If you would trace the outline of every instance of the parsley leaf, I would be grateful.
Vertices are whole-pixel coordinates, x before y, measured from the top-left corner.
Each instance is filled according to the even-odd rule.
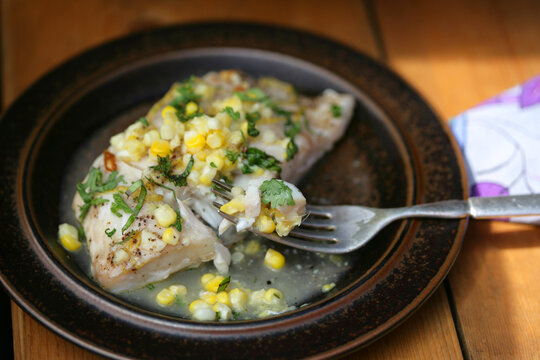
[[[228,106],[221,111],[226,113],[234,120],[239,120],[240,118],[240,114],[238,111],[234,111],[234,110],[232,107]]]
[[[261,116],[259,112],[247,112],[245,116],[248,124],[247,132],[249,136],[255,137],[259,135],[260,131],[254,127],[256,123],[261,117]]]
[[[110,238],[112,238],[112,236],[116,233],[116,229],[114,228],[111,230],[110,228],[106,228],[105,230],[105,234]]]
[[[270,206],[273,210],[276,206],[291,205],[295,205],[295,202],[292,196],[292,191],[283,181],[275,179],[270,179],[263,182],[259,188],[261,192],[261,198],[262,202],[266,205],[270,204]]]
[[[126,193],[128,196],[139,188],[140,188],[139,195],[137,199],[137,203],[126,223],[122,228],[122,233],[124,233],[134,221],[142,207],[147,193],[147,190],[142,180],[139,180],[130,187]],[[135,184],[138,187],[134,188]]]
[[[214,162],[210,162],[210,166],[214,168],[217,168],[217,166]]]
[[[340,105],[334,104],[332,104],[331,107],[331,111],[333,115],[334,119],[335,118],[341,117],[342,113],[342,109]]]
[[[218,286],[217,293],[221,292],[226,290],[228,285],[229,285],[230,281],[230,275],[228,276],[222,280]]]
[[[155,288],[156,287],[152,284],[150,284],[146,286],[148,289],[148,290],[153,291]]]
[[[298,148],[294,140],[294,136],[293,138],[292,136],[287,144],[286,151],[286,159],[287,161],[291,160],[298,151]]]
[[[167,154],[166,157],[162,157],[158,156],[158,165],[154,166],[151,166],[151,168],[161,173],[164,177],[173,182],[175,186],[179,187],[187,185],[187,178],[190,173],[194,163],[194,159],[192,155],[190,159],[186,168],[182,174],[172,174],[171,167],[170,158]]]
[[[231,151],[232,150],[226,150],[226,157],[234,164],[237,160],[240,155],[240,153]]]
[[[201,96],[195,93],[193,87],[193,82],[194,78],[193,75],[190,79],[181,83],[176,92],[173,98],[168,105],[173,106],[177,111],[176,113],[178,121],[185,122],[195,117],[203,115],[202,113],[198,111],[192,114],[188,115],[186,113],[186,105],[191,102],[199,103]]]
[[[274,157],[270,155],[259,149],[253,147],[249,147],[243,154],[243,159],[247,160],[247,164],[251,166],[255,165],[268,170],[280,172],[281,168],[279,165],[279,161]]]
[[[117,187],[119,183],[123,181],[123,176],[118,176],[118,171],[112,171],[105,182],[102,181],[102,172],[97,168],[92,168],[89,173],[87,180],[85,182],[77,184],[77,191],[81,197],[85,204],[80,207],[81,212],[79,216],[80,220],[84,219],[89,210],[92,205],[98,205],[109,201],[107,199],[95,198],[95,194],[112,190]]]
[[[249,89],[244,92],[237,92],[235,93],[237,97],[238,97],[243,101],[257,102],[260,101],[267,100],[268,98],[264,92],[261,89],[257,88],[252,88],[250,89]]]
[[[131,214],[132,210],[126,203],[123,199],[120,194],[116,193],[117,194],[113,194],[114,201],[111,205],[110,210],[117,216],[122,218],[122,214],[118,211],[120,210],[124,211],[127,214]]]
[[[176,210],[177,218],[175,223],[174,224],[174,225],[179,232],[183,231],[182,230],[182,218],[181,218],[179,210]]]
[[[149,125],[149,123],[146,117],[141,117],[136,121],[141,123],[145,126],[148,127]]]

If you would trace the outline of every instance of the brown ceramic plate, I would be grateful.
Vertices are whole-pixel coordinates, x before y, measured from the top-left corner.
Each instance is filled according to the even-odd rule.
[[[464,220],[412,220],[393,223],[366,246],[348,257],[352,266],[337,282],[336,290],[328,296],[310,299],[309,306],[268,319],[225,323],[203,323],[171,317],[137,307],[101,290],[58,245],[56,237],[63,183],[71,174],[73,156],[89,138],[103,141],[112,121],[121,121],[141,112],[140,104],[149,104],[163,94],[172,82],[212,70],[236,68],[253,75],[271,75],[293,83],[302,93],[316,93],[328,87],[354,94],[357,98],[356,112],[347,133],[332,152],[323,158],[305,179],[302,187],[311,203],[359,204],[387,207],[466,197],[461,161],[448,131],[421,97],[391,71],[362,54],[329,40],[297,31],[257,25],[212,23],[172,27],[134,35],[96,48],[69,61],[45,76],[24,93],[8,110],[1,121],[0,146],[0,205],[2,221],[0,228],[0,259],[1,281],[16,302],[40,322],[62,336],[99,354],[120,358],[271,358],[328,357],[345,353],[375,340],[397,326],[424,302],[443,280],[457,256],[466,224]],[[103,144],[87,150],[89,160],[104,148]]]

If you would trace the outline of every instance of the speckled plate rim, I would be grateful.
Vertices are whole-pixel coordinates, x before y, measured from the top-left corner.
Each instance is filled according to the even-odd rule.
[[[353,59],[374,71],[373,78],[379,81],[372,86],[384,87],[411,102],[423,117],[415,121],[437,122],[437,133],[447,141],[447,150],[452,152],[452,175],[459,180],[458,189],[459,197],[466,197],[465,177],[460,155],[447,127],[441,124],[426,103],[398,77],[383,66],[361,54],[329,40],[298,31],[258,25],[213,23],[209,24],[197,24],[166,28],[134,35],[102,46],[70,60],[41,79],[23,94],[7,111],[1,123],[8,130],[14,130],[20,117],[14,113],[30,103],[34,112],[40,116],[45,109],[50,109],[49,94],[56,103],[64,96],[70,97],[77,87],[89,80],[90,74],[95,76],[109,71],[117,66],[154,54],[179,49],[186,49],[209,46],[226,46],[263,49],[302,58],[324,68],[330,69],[348,80],[350,75],[332,66],[341,61],[349,61]],[[361,288],[349,289],[332,301],[325,302],[317,308],[289,317],[275,318],[260,322],[255,326],[246,323],[229,326],[226,334],[205,324],[176,326],[178,330],[189,330],[190,334],[185,339],[199,343],[198,338],[206,342],[209,332],[217,340],[226,343],[248,337],[245,332],[256,329],[259,335],[252,336],[251,340],[264,335],[283,336],[287,331],[276,332],[276,326],[288,322],[288,329],[295,329],[296,333],[306,330],[312,331],[316,328],[305,329],[304,321],[317,320],[310,325],[322,325],[327,328],[336,319],[329,319],[326,315],[345,309],[361,308],[362,294],[367,288],[377,286],[368,280]],[[354,337],[341,344],[329,344],[305,353],[294,354],[316,358],[339,355],[372,342],[402,322],[427,299],[445,277],[458,254],[466,224],[465,220],[450,222],[453,226],[452,238],[443,260],[438,268],[416,297],[382,323],[367,332],[357,332]],[[92,335],[74,331],[74,325],[47,313],[43,303],[31,301],[23,293],[29,290],[15,286],[16,279],[13,270],[3,266],[7,261],[2,263],[0,279],[18,304],[38,320],[62,336],[86,348],[103,355],[120,358],[134,356],[112,348]],[[19,221],[25,221],[24,211],[17,203],[13,189],[21,172],[14,172],[25,139],[16,139],[0,144],[5,156],[0,163],[0,168],[4,170],[0,207],[6,216],[11,227],[1,232],[2,238],[11,234],[20,239],[35,237],[30,224],[20,227]],[[53,280],[65,291],[64,296],[76,296],[59,281],[72,281],[56,263],[32,245],[26,254],[19,254],[21,262],[32,257],[41,264],[46,272],[43,276],[59,276]],[[145,314],[134,314],[130,309],[123,309],[128,319],[126,323],[141,331],[149,324]],[[402,259],[396,257],[379,270],[381,274],[392,272]],[[105,300],[98,304],[93,304],[93,310],[106,313],[114,306]],[[392,115],[401,109],[386,108],[382,99],[373,99]],[[35,96],[46,88],[50,93],[37,102]],[[428,197],[436,194],[426,191],[419,200],[426,201],[435,200]],[[178,340],[178,334],[167,334],[163,330],[158,334]],[[414,225],[417,229],[422,228],[425,221],[417,221]],[[195,33],[199,35],[196,41],[188,36]],[[16,255],[9,251],[2,256]],[[406,241],[401,246],[412,245]],[[408,142],[414,142],[412,134]]]

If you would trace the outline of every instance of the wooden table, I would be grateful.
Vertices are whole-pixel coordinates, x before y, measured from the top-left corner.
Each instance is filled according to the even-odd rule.
[[[510,1],[473,0],[437,1],[424,0],[408,1],[284,1],[251,2],[240,0],[173,1],[113,0],[78,1],[58,0],[3,0],[2,5],[3,104],[7,105],[39,76],[71,56],[103,42],[141,29],[174,23],[201,20],[247,20],[291,26],[331,37],[385,62],[421,92],[444,120],[485,99],[540,72],[540,2],[534,0]],[[540,359],[540,228],[492,221],[472,221],[468,230],[462,252],[447,280],[424,306],[400,327],[379,341],[351,355],[349,359]],[[12,309],[15,358],[20,359],[91,359],[99,357],[64,340],[46,329],[13,304]]]

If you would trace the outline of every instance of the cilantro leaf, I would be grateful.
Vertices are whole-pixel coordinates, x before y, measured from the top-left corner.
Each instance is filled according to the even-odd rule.
[[[123,216],[122,215],[119,211],[120,210],[124,211],[126,214],[130,214],[133,212],[132,210],[123,199],[120,194],[116,193],[117,194],[113,194],[113,196],[114,202],[111,204],[110,209],[112,213],[119,217]]]
[[[149,125],[149,123],[146,117],[141,117],[136,121],[141,123],[145,126],[148,127]]]
[[[114,228],[111,230],[110,228],[106,228],[105,230],[105,234],[110,238],[112,238],[112,236],[116,233],[116,229]]]
[[[251,166],[255,165],[268,170],[280,172],[281,168],[279,165],[279,161],[274,157],[257,148],[249,147],[242,155],[245,160],[247,160],[247,164]]]
[[[143,205],[147,192],[147,190],[142,181],[143,180],[140,180],[134,183],[135,184],[139,183],[140,191],[138,198],[137,199],[137,204],[133,210],[125,225],[122,228],[122,233],[124,233],[131,225],[137,216]]]
[[[270,206],[273,210],[276,206],[291,205],[295,205],[295,202],[292,196],[292,191],[283,181],[275,179],[272,179],[264,181],[259,188],[261,192],[261,198],[262,202],[266,205],[270,204]]]
[[[174,183],[175,186],[179,187],[187,185],[187,178],[190,173],[194,163],[194,159],[192,155],[190,159],[186,168],[182,174],[172,174],[170,158],[167,154],[166,157],[162,157],[158,156],[158,165],[155,166],[151,166],[151,168],[159,172],[167,179]]]
[[[341,117],[342,113],[342,109],[340,105],[334,104],[332,104],[331,107],[331,111],[333,115],[334,118],[338,118]]]
[[[294,140],[294,136],[293,138],[292,136],[287,144],[286,151],[286,160],[288,161],[292,159],[298,151],[298,148]]]
[[[237,97],[238,97],[243,101],[257,102],[262,101],[268,99],[266,95],[261,89],[257,88],[252,88],[242,92],[237,92],[235,93]]]
[[[226,157],[234,164],[237,160],[240,155],[240,153],[231,151],[232,150],[226,150]]]
[[[224,112],[226,113],[234,120],[239,120],[240,118],[240,114],[238,111],[234,111],[233,107],[227,106],[220,112]]]
[[[176,210],[177,218],[175,223],[174,224],[174,225],[179,232],[183,231],[182,230],[182,218],[181,218],[179,210]]]
[[[230,275],[228,276],[222,280],[218,286],[217,293],[221,292],[226,290],[230,282]]]
[[[247,112],[246,115],[245,114],[248,125],[247,131],[248,135],[253,137],[257,136],[261,133],[260,132],[255,126],[256,122],[261,118],[261,116],[259,112]]]

